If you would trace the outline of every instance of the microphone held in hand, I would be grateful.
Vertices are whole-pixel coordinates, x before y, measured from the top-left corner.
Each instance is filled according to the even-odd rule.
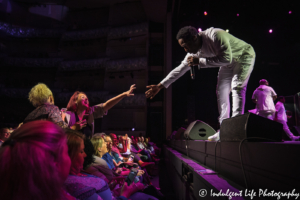
[[[190,66],[191,79],[195,79],[195,73],[194,66]]]

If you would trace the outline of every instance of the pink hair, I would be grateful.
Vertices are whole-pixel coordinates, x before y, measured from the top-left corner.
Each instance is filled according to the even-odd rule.
[[[54,123],[47,121],[33,121],[25,124],[13,132],[6,142],[8,143],[0,148],[0,189],[1,199],[19,200],[20,199],[25,200],[30,199],[57,200],[62,198],[62,189],[64,180],[61,178],[56,164],[62,161],[62,155],[64,143],[66,143],[66,137],[64,131]]]

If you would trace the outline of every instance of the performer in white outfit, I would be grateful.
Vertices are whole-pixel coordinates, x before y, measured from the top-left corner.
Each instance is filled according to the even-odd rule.
[[[252,100],[255,104],[256,102],[256,114],[269,119],[272,120],[274,119],[274,115],[276,111],[275,108],[274,102],[277,97],[277,95],[273,89],[272,87],[268,86],[269,84],[267,80],[263,79],[259,81],[260,86],[255,90],[252,97]]]
[[[217,95],[219,114],[219,123],[221,124],[223,120],[230,117],[230,105],[229,96],[232,91],[232,117],[239,115],[244,113],[245,97],[247,84],[255,62],[255,53],[252,46],[221,29],[213,28],[208,29],[199,33],[194,27],[189,26],[183,28],[178,32],[177,37],[180,46],[183,47],[187,54],[181,64],[170,72],[158,85],[151,85],[146,87],[150,89],[145,93],[147,98],[153,98],[162,88],[166,88],[189,70],[191,66],[198,65],[198,68],[220,67],[217,86]],[[208,138],[209,140],[214,141],[219,140],[219,130],[216,134]]]
[[[299,140],[300,136],[294,136],[292,132],[290,131],[288,126],[287,123],[287,117],[284,105],[285,101],[285,98],[282,96],[280,96],[278,101],[275,107],[276,109],[275,118],[274,120],[278,122],[283,124],[283,129],[287,135],[292,141]]]

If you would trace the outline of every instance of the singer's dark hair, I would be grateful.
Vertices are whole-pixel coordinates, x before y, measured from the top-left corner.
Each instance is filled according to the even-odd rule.
[[[181,39],[186,40],[190,40],[194,38],[194,36],[198,34],[198,33],[197,29],[191,26],[186,26],[182,28],[181,28],[177,34],[176,39],[177,37],[177,40]]]

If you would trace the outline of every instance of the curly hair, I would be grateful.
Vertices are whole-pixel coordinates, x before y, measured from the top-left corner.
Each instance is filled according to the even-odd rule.
[[[191,26],[186,26],[182,28],[181,28],[177,34],[176,38],[177,40],[181,39],[186,40],[190,40],[194,38],[194,35],[195,37],[198,33],[197,29]]]
[[[54,97],[53,96],[52,92],[46,85],[42,83],[39,83],[33,87],[29,93],[29,98],[28,98],[31,103],[36,107],[43,104],[47,102],[50,96]]]
[[[91,141],[92,140],[86,139],[84,141],[84,147],[85,145],[84,152],[85,152],[87,156],[84,159],[83,169],[86,169],[90,164],[94,163],[95,159],[93,155],[95,154],[95,150],[93,145]]]

